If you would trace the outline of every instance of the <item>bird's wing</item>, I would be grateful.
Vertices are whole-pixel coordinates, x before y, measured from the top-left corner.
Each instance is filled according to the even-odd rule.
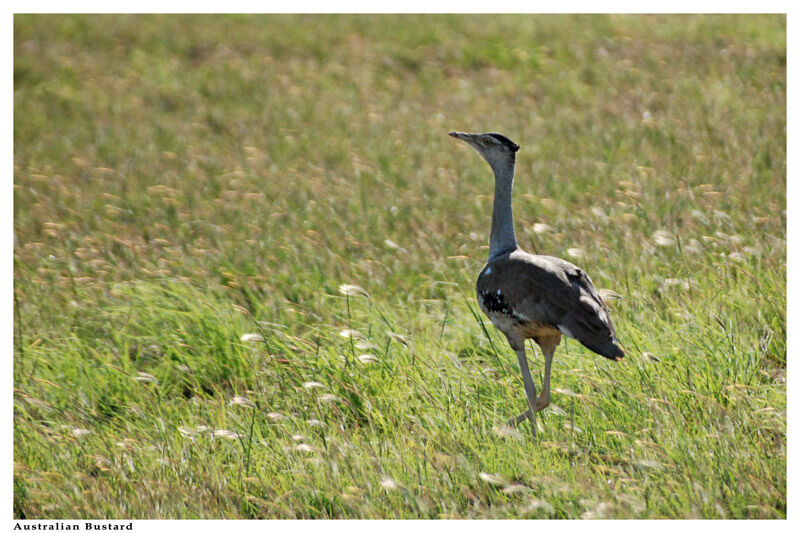
[[[588,275],[575,265],[560,258],[529,254],[519,250],[490,263],[489,267],[496,273],[495,279],[497,287],[505,297],[509,307],[520,318],[557,327],[562,333],[579,341],[590,349],[609,358],[616,359],[624,355],[617,342],[615,331],[608,308],[599,295]]]

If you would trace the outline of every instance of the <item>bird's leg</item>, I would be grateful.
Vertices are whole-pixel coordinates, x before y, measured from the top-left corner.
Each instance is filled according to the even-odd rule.
[[[541,394],[537,399],[533,408],[536,411],[540,411],[549,405],[551,399],[550,392],[550,378],[552,361],[555,350],[561,338],[554,338],[554,341],[547,338],[547,343],[543,340],[540,341],[540,345],[542,349],[545,360],[545,366],[543,383],[542,387],[543,389]]]
[[[529,407],[526,411],[509,421],[509,425],[514,426],[528,417],[531,423],[531,430],[534,438],[536,434],[536,423],[535,419],[537,394],[536,388],[530,373],[523,343],[519,344],[515,350],[517,354],[527,400]]]

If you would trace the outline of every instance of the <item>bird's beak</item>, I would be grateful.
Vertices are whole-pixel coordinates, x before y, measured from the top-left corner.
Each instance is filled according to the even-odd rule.
[[[450,136],[463,141],[471,145],[471,146],[475,146],[473,142],[473,135],[468,133],[458,132],[450,132],[449,134]]]

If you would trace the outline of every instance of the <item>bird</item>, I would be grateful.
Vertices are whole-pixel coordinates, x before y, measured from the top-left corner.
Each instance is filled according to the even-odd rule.
[[[508,421],[508,425],[515,427],[526,419],[530,420],[532,434],[536,437],[536,413],[549,405],[551,400],[550,377],[554,353],[563,336],[573,338],[594,352],[612,360],[621,360],[625,353],[618,340],[609,310],[588,275],[579,267],[561,258],[527,253],[518,246],[515,234],[512,207],[512,194],[517,152],[521,147],[502,134],[450,132],[449,135],[470,145],[487,161],[493,171],[495,183],[489,243],[489,256],[476,281],[477,300],[482,311],[505,337],[517,356],[528,406],[524,412]],[[529,370],[525,347],[525,339],[532,339],[542,350],[545,362],[542,392],[538,395]]]

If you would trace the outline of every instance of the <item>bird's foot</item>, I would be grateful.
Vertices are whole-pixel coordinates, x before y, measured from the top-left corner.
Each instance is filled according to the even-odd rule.
[[[543,394],[536,398],[534,405],[534,409],[529,408],[525,411],[515,417],[510,419],[506,424],[512,427],[515,427],[526,419],[531,419],[533,424],[535,418],[531,415],[546,408],[550,403],[550,397],[548,393],[547,397]]]
[[[536,422],[535,411],[533,411],[529,408],[524,412],[509,420],[507,424],[512,427],[515,427],[526,419],[530,419],[530,427],[532,435],[534,439],[536,438],[537,426]]]
[[[527,419],[531,418],[532,411],[530,408],[525,411],[517,416],[510,419],[506,424],[512,427],[516,427],[520,423]]]

